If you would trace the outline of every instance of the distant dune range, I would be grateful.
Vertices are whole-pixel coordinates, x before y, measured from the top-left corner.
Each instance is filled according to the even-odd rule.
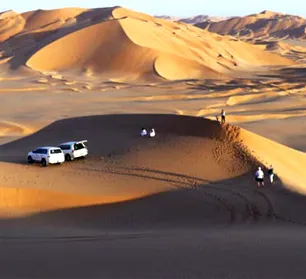
[[[235,36],[240,38],[249,39],[259,39],[257,38],[266,39],[270,38],[293,39],[306,39],[306,19],[298,16],[284,14],[267,11],[263,11],[262,13],[239,17],[234,17],[217,22],[205,21],[201,23],[197,23],[196,26],[219,34]]]
[[[255,70],[263,70],[262,66],[291,65],[292,61],[274,54],[270,53],[252,45],[208,32],[184,23],[168,21],[118,7],[88,10],[82,9],[66,9],[47,11],[40,10],[21,14],[10,12],[1,14],[0,27],[1,32],[0,41],[0,49],[3,63],[9,63],[11,67],[18,68],[24,65],[38,71],[56,71],[75,70],[90,75],[94,73],[99,74],[108,74],[108,76],[119,76],[123,79],[155,79],[159,78],[170,79],[195,79],[211,78],[218,79],[241,76],[245,73],[250,74]]]

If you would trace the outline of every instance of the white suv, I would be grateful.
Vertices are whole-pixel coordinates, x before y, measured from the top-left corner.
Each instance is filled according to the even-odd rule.
[[[27,159],[30,164],[35,163],[33,162],[38,162],[42,164],[42,166],[46,166],[49,164],[53,164],[62,163],[65,161],[65,157],[63,152],[60,148],[56,147],[40,147],[28,153]]]
[[[87,143],[87,140],[82,140],[84,141],[73,141],[60,144],[58,147],[61,148],[65,155],[65,160],[68,161],[74,160],[76,158],[81,158],[79,157],[85,158],[88,154],[88,150],[86,145],[84,144]]]

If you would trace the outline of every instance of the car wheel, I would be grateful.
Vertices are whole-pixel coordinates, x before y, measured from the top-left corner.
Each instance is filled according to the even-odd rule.
[[[46,158],[45,160],[44,157],[41,161],[42,166],[45,167],[47,166]]]
[[[33,164],[34,162],[34,161],[31,156],[28,156],[27,160],[29,164]]]
[[[70,154],[66,154],[65,157],[66,162],[67,161],[71,161],[72,160]]]

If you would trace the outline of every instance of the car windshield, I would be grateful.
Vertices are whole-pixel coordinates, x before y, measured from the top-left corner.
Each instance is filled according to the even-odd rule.
[[[62,150],[60,149],[51,149],[50,152],[50,154],[57,154],[62,153]]]

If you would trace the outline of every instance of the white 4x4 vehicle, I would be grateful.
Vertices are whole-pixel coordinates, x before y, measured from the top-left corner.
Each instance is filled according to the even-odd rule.
[[[28,153],[27,159],[30,164],[35,163],[33,162],[38,162],[42,164],[42,166],[46,166],[49,164],[53,164],[62,163],[66,160],[64,154],[60,148],[56,147],[40,147]]]
[[[62,150],[65,155],[65,160],[70,161],[75,159],[76,158],[81,158],[79,157],[85,158],[88,154],[88,150],[86,145],[84,144],[88,141],[86,140],[82,140],[84,141],[73,141],[60,144],[60,145],[57,146],[62,149]]]

